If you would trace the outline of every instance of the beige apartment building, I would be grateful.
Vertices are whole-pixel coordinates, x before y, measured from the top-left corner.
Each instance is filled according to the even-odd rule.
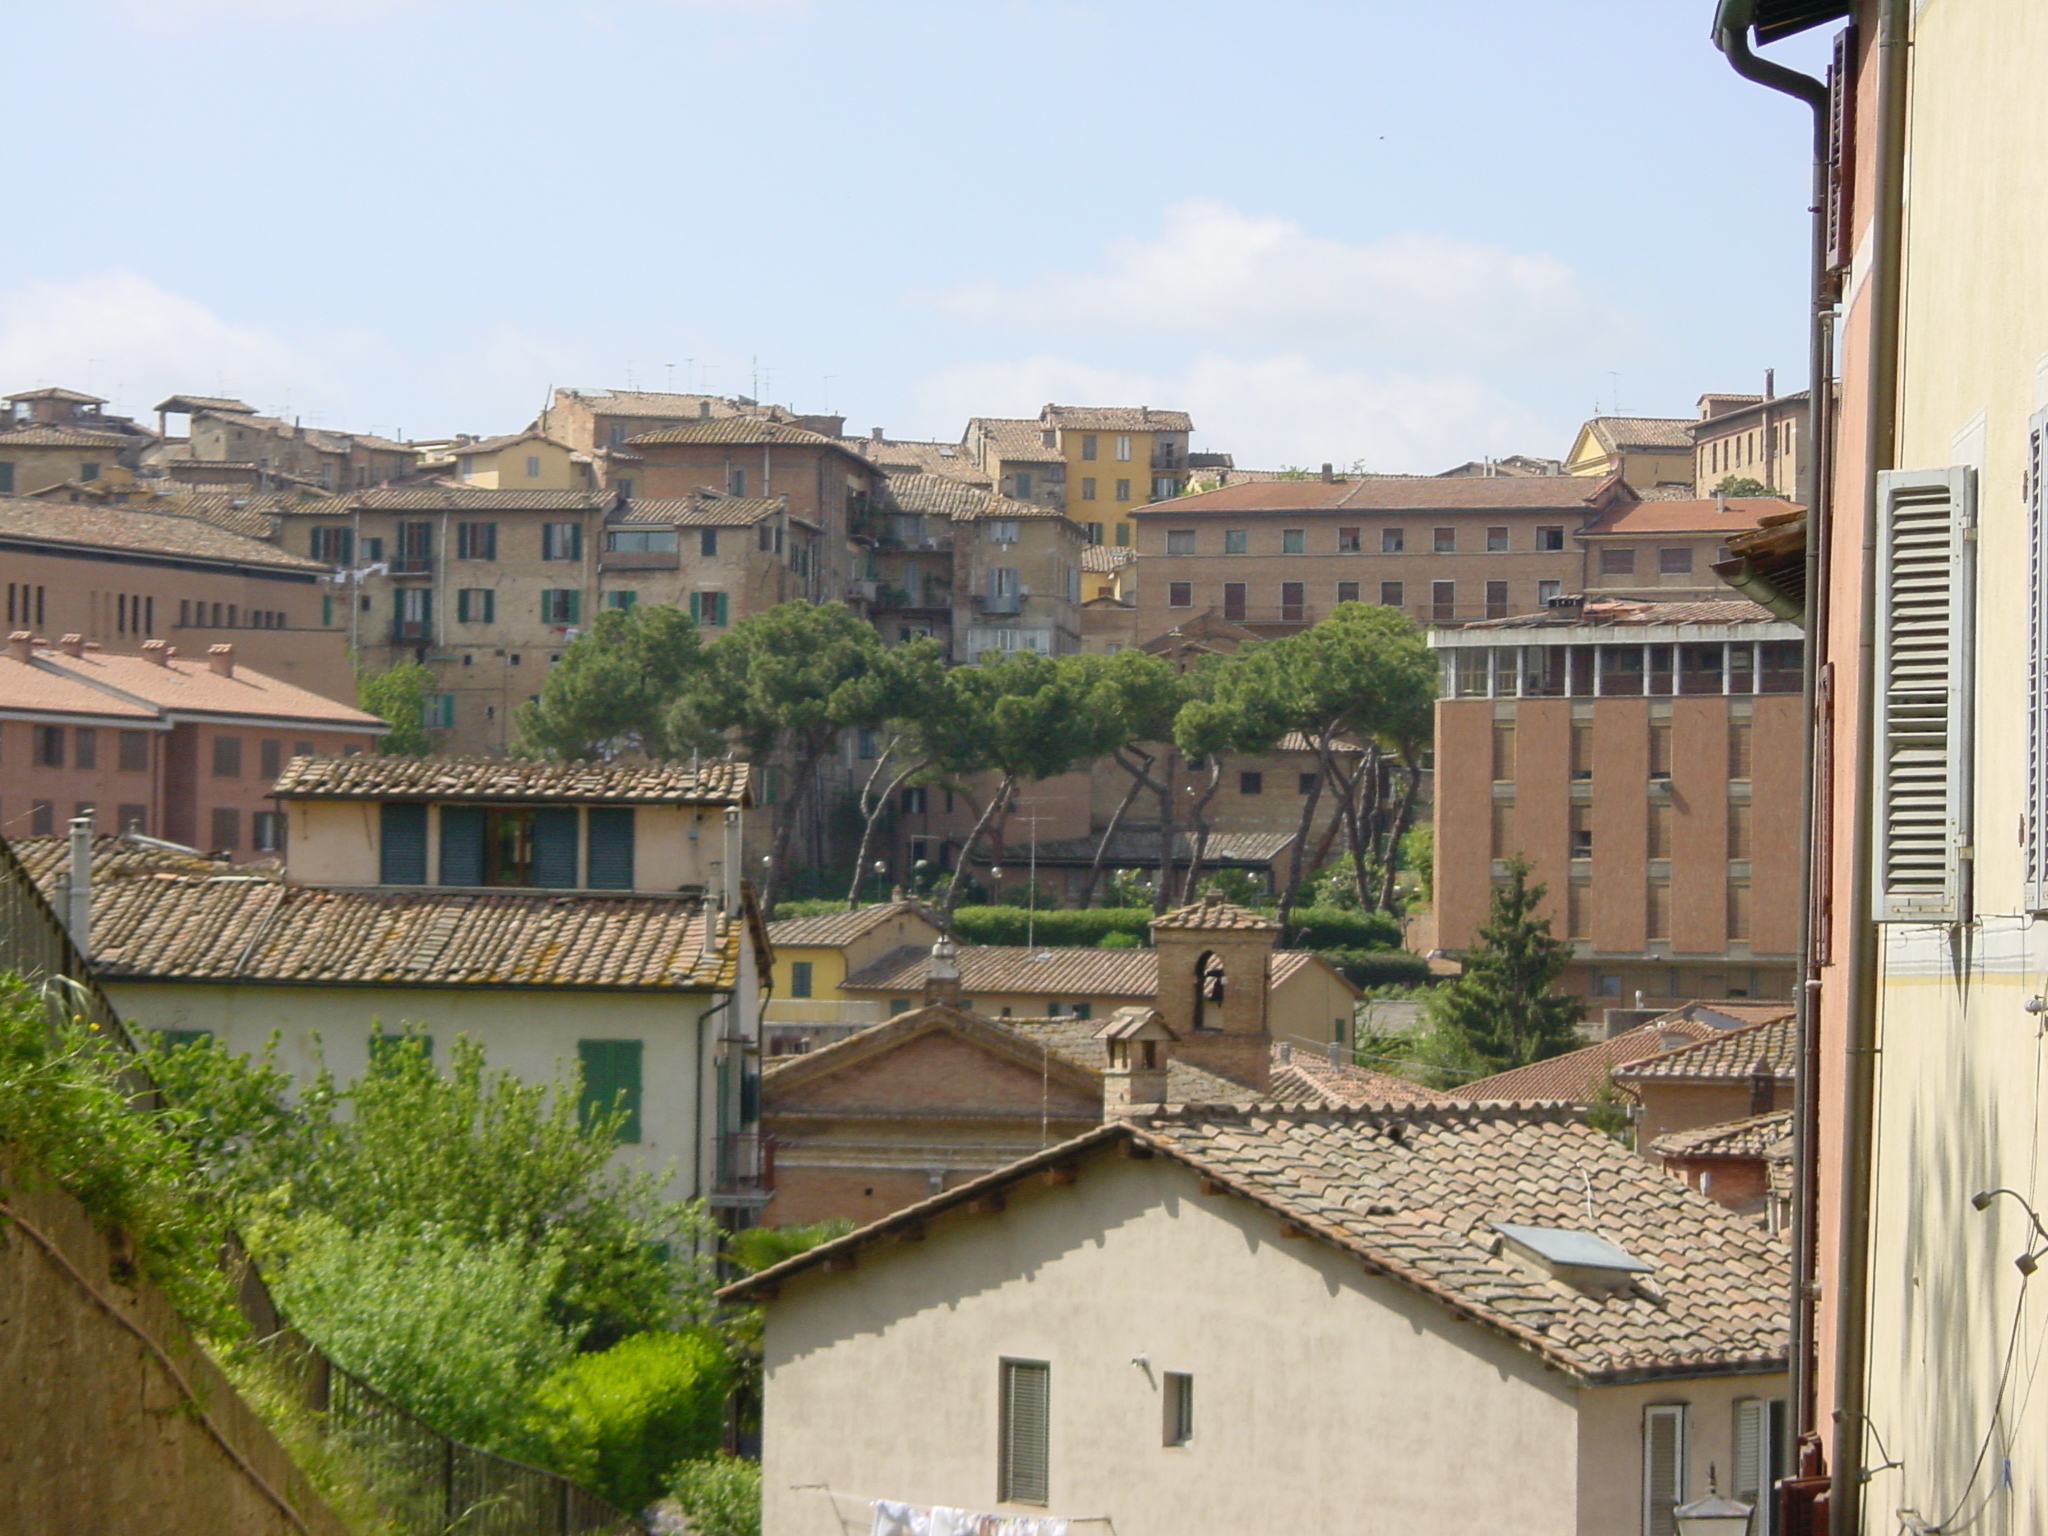
[[[1650,604],[1598,599],[1582,607],[1434,632],[1428,638],[1443,664],[1434,753],[1436,942],[1451,953],[1467,946],[1486,918],[1492,885],[1520,855],[1545,887],[1552,932],[1573,946],[1561,987],[1596,1007],[1691,998],[1786,998],[1797,979],[1801,644],[1798,628],[1745,601]]]
[[[1729,595],[1712,567],[1730,558],[1728,540],[1755,531],[1761,519],[1797,511],[1795,504],[1781,498],[1709,497],[1703,499],[1655,500],[1610,506],[1575,534],[1586,553],[1583,589],[1589,599],[1621,598],[1655,602],[1716,601]]]
[[[89,484],[102,481],[130,484],[145,452],[155,440],[128,418],[106,416],[102,398],[54,385],[6,396],[0,411],[0,496],[26,495],[66,483]]]
[[[1619,477],[1331,477],[1235,484],[1138,509],[1133,518],[1140,571],[1137,634],[1145,641],[1207,613],[1260,635],[1287,633],[1316,623],[1343,601],[1393,606],[1420,623],[1462,623],[1526,612],[1581,589],[1584,565],[1574,532],[1602,512],[1635,499]]]
[[[1564,474],[1604,479],[1618,475],[1639,494],[1674,489],[1689,491],[1694,487],[1694,447],[1691,431],[1694,423],[1684,418],[1653,418],[1605,416],[1592,418],[1582,425],[1564,461]]]
[[[1705,394],[1699,398],[1699,419],[1690,428],[1694,446],[1694,481],[1703,495],[1730,476],[1757,480],[1782,495],[1791,495],[1800,486],[1810,448],[1810,395],[1807,390],[1788,395]]]
[[[972,457],[1004,495],[1061,510],[1088,529],[1090,543],[1129,546],[1133,539],[1132,513],[1141,506],[1178,495],[1188,481],[1191,418],[1184,412],[1137,407],[1083,407],[1048,404],[1035,419],[972,418],[964,441]]]

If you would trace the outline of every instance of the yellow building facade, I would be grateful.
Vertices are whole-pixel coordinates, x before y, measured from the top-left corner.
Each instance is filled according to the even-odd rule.
[[[534,431],[452,446],[458,480],[482,489],[536,490],[588,490],[593,483],[591,457]]]

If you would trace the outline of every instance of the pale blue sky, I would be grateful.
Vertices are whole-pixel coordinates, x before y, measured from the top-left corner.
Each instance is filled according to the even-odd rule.
[[[750,389],[758,357],[765,397],[903,435],[957,437],[967,414],[1030,414],[1048,399],[1189,408],[1202,446],[1256,465],[1362,459],[1378,470],[1432,470],[1477,454],[1562,453],[1582,416],[1616,403],[1632,413],[1687,414],[1700,391],[1804,383],[1805,110],[1734,77],[1706,39],[1711,0],[1359,0],[1348,4],[1009,0],[67,0],[0,0],[11,237],[0,243],[0,391],[59,381],[144,409],[170,390],[232,393],[312,423],[420,435],[511,430],[529,420],[551,384]]]

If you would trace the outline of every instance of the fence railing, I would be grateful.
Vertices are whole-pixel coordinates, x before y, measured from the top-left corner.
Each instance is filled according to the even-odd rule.
[[[555,1473],[512,1461],[452,1439],[337,1365],[289,1325],[251,1263],[243,1259],[238,1294],[240,1311],[307,1406],[317,1412],[324,1435],[346,1448],[384,1512],[406,1536],[644,1536],[640,1520]],[[136,1043],[14,848],[0,837],[0,968],[41,984],[57,979],[67,993],[67,1006],[99,1025],[113,1047],[132,1059]],[[138,1060],[122,1069],[139,1108],[157,1108],[156,1089]]]

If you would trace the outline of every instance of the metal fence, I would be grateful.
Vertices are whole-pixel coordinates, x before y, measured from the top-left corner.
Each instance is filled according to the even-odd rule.
[[[491,1454],[446,1436],[339,1366],[289,1326],[251,1264],[242,1259],[238,1301],[245,1319],[307,1406],[318,1414],[323,1434],[344,1448],[378,1505],[406,1536],[645,1536],[641,1521],[557,1474]],[[68,995],[65,1006],[97,1024],[115,1048],[132,1057],[136,1045],[54,911],[9,843],[0,837],[0,968],[41,984],[57,981]],[[156,1108],[156,1088],[137,1062],[123,1069],[139,1108]],[[242,1252],[231,1236],[230,1251]]]

